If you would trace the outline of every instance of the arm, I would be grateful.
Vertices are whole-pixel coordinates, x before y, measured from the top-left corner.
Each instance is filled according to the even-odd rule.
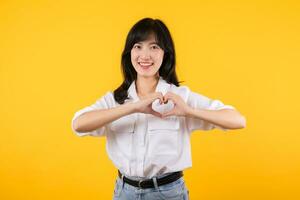
[[[197,109],[190,107],[187,110],[187,115],[185,116],[189,117],[198,118],[220,126],[227,129],[238,129],[245,128],[246,126],[246,118],[239,113],[238,111],[231,109],[211,110],[201,109]]]
[[[81,115],[74,121],[74,129],[79,132],[87,132],[92,131],[101,127],[108,123],[109,123],[122,117],[126,115],[131,114],[135,112],[134,105],[133,103],[128,103],[109,109],[101,109],[88,112]]]

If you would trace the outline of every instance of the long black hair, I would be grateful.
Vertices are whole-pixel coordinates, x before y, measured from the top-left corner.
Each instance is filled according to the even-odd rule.
[[[175,68],[176,61],[175,56],[175,50],[173,41],[170,33],[167,27],[161,20],[157,19],[147,18],[143,18],[135,24],[130,30],[127,37],[124,49],[122,53],[121,66],[122,72],[124,79],[123,83],[114,91],[114,99],[120,104],[124,103],[125,99],[128,99],[128,93],[127,91],[132,82],[137,79],[137,73],[134,68],[131,62],[131,50],[134,44],[138,42],[146,40],[150,34],[154,34],[157,44],[163,49],[164,53],[162,64],[159,70],[159,75],[167,82],[179,86],[179,84],[176,73]]]

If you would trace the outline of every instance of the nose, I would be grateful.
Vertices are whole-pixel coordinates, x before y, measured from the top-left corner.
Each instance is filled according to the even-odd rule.
[[[140,53],[139,57],[142,59],[146,60],[151,58],[151,55],[149,50],[145,49],[144,49],[140,51]]]

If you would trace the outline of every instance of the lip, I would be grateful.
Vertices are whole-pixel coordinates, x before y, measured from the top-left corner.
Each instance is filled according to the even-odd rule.
[[[143,65],[153,65],[153,62],[138,62],[138,64]]]
[[[148,62],[138,62],[138,64],[141,68],[145,69],[149,69],[152,65],[153,66],[154,63]]]

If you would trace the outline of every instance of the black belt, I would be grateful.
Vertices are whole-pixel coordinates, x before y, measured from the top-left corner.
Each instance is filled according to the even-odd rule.
[[[154,186],[154,184],[153,179],[145,179],[137,181],[138,180],[132,180],[124,176],[123,179],[124,182],[136,187],[143,188],[153,188]],[[173,182],[177,180],[184,175],[182,171],[177,171],[179,172],[174,172],[166,176],[161,178],[157,178],[157,182],[158,186],[159,186]],[[121,179],[122,179],[122,175],[118,169],[118,174]]]

